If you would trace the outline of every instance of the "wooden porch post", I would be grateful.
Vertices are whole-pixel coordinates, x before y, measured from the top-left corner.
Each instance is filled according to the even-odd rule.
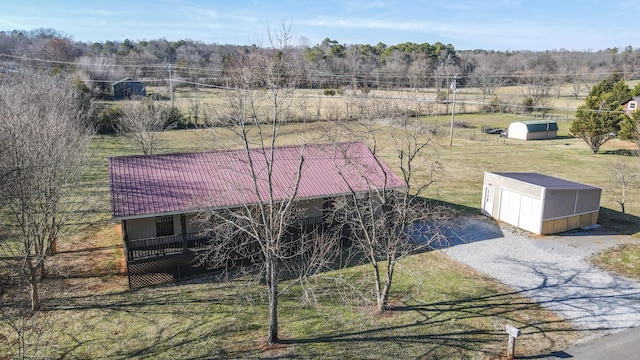
[[[121,222],[123,239],[123,246],[126,265],[127,271],[127,276],[129,288],[130,289],[132,288],[131,279],[131,275],[129,269],[130,268],[129,263],[130,258],[129,253],[127,224],[126,220],[122,220]]]
[[[183,251],[186,252],[189,250],[187,240],[187,228],[186,217],[185,213],[180,215],[181,227],[182,235],[183,247]]]
[[[129,259],[128,248],[129,247],[128,240],[127,221],[126,220],[122,220],[121,222],[123,239],[123,243],[125,251],[125,255],[127,260]]]

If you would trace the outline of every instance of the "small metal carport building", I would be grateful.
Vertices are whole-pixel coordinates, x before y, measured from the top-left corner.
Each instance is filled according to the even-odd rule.
[[[482,213],[507,223],[537,234],[552,234],[593,225],[597,223],[600,205],[601,189],[596,187],[536,173],[494,172],[485,172],[484,179],[482,201]]]

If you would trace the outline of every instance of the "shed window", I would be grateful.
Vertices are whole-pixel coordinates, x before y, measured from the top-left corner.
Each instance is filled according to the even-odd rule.
[[[163,236],[174,235],[173,218],[172,216],[160,216],[155,218],[156,220],[156,232],[157,236]]]
[[[631,102],[630,102],[628,106],[629,110],[635,110],[637,106],[637,102],[633,101]]]

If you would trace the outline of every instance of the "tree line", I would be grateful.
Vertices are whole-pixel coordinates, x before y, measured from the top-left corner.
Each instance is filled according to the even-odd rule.
[[[458,76],[457,86],[471,86],[481,89],[483,96],[492,95],[499,85],[533,85],[531,97],[535,102],[539,96],[548,94],[552,86],[559,83],[574,85],[576,96],[587,87],[615,71],[627,80],[640,78],[640,51],[628,45],[625,49],[612,48],[595,51],[571,51],[566,49],[532,52],[528,51],[458,50],[451,44],[436,43],[366,44],[346,44],[327,38],[315,45],[293,44],[293,56],[304,71],[297,79],[297,88],[332,88],[347,87],[435,89],[447,89],[450,80],[454,74]],[[38,29],[30,31],[0,31],[0,67],[7,72],[30,66],[79,69],[83,78],[95,85],[127,78],[162,80],[174,76],[178,84],[206,84],[222,86],[224,74],[233,68],[233,63],[241,61],[263,47],[259,44],[249,45],[211,44],[190,40],[169,41],[164,39],[134,41],[130,40],[87,43],[73,40],[69,37],[53,29]]]

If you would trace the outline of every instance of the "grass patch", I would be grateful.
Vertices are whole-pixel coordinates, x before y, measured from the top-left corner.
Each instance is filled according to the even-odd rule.
[[[591,262],[599,267],[608,271],[634,279],[640,280],[640,245],[633,244],[635,245],[626,245],[604,251],[591,259]]]

